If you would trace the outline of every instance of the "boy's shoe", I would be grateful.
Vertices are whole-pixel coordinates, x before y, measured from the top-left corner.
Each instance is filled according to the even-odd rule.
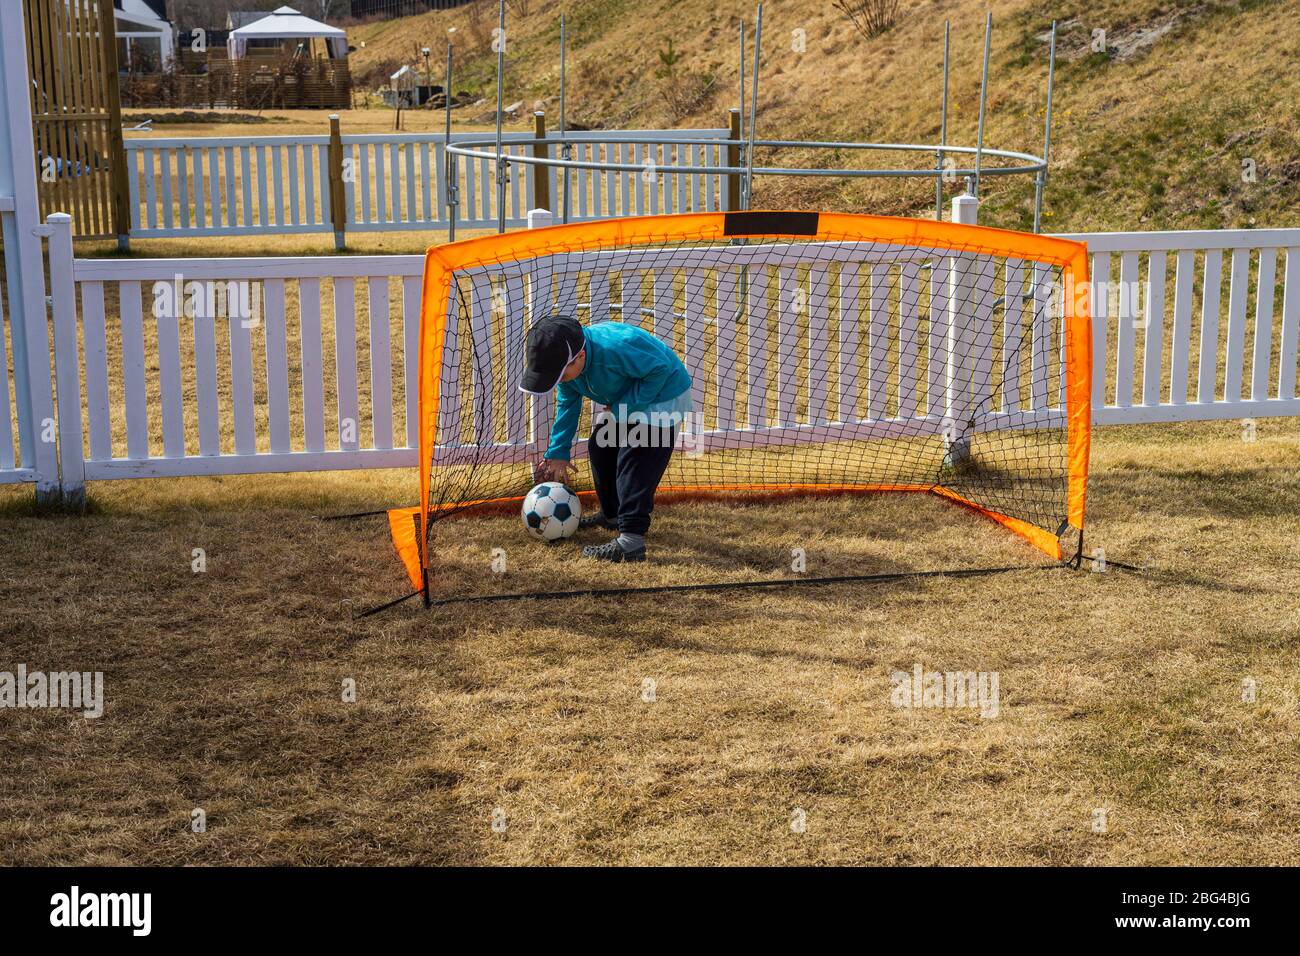
[[[603,512],[599,511],[593,514],[580,517],[579,530],[587,530],[594,527],[612,531],[616,531],[617,527],[616,523],[607,518]]]
[[[613,563],[626,562],[633,563],[646,561],[646,550],[644,546],[633,551],[625,551],[616,539],[600,546],[589,546],[583,548],[583,556]]]

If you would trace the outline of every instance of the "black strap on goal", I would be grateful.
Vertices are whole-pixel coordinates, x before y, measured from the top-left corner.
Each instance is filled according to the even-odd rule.
[[[1084,557],[1084,539],[1083,532],[1079,531],[1077,552],[1069,562],[1072,569],[1079,570],[1085,561],[1090,561],[1095,565],[1099,559]],[[1111,560],[1107,558],[1100,559],[1106,568],[1112,567],[1123,570],[1137,572],[1146,572],[1148,568]]]
[[[754,235],[773,235],[816,236],[818,231],[819,215],[813,212],[761,211],[738,211],[725,213],[724,222],[724,237],[731,237]]]
[[[1019,571],[1042,570],[1058,570],[1069,567],[1068,563],[1049,565],[1023,565],[983,568],[833,576],[810,578],[784,578],[747,581],[617,588],[595,588],[553,592],[519,592],[446,598],[429,602],[429,606],[436,607],[455,604],[482,603],[532,599],[544,600],[701,591],[728,591],[732,590],[826,585],[853,583],[876,583],[924,577],[974,577]]]
[[[426,595],[426,608],[428,605],[426,590],[422,589],[411,592],[398,598],[378,606],[369,609],[359,614],[353,616],[353,620],[359,620],[374,615],[403,603],[414,597],[422,595]]]
[[[552,592],[515,592],[485,595],[474,595],[431,600],[426,570],[424,574],[424,587],[355,616],[356,621],[388,609],[417,596],[423,596],[425,608],[462,604],[474,604],[533,599],[546,600],[684,592],[715,591],[830,585],[852,583],[878,583],[928,577],[968,578],[1023,571],[1079,570],[1079,566],[1073,558],[1060,563],[1045,565],[1020,565],[983,568],[883,573],[863,575],[846,575],[809,578],[785,578],[750,581],[616,588],[595,588]],[[1141,573],[1150,569],[1108,560],[1105,567]]]
[[[386,508],[377,510],[337,515],[315,516],[320,520],[327,521],[348,520],[352,519],[383,515],[387,515],[390,510],[403,510],[399,507],[396,508]]]

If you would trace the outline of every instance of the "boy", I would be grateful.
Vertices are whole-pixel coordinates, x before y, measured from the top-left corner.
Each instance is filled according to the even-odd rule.
[[[618,537],[602,546],[583,548],[584,556],[611,562],[643,562],[655,491],[669,463],[678,426],[692,410],[691,379],[680,359],[665,343],[636,326],[608,321],[584,328],[572,317],[558,315],[541,318],[529,331],[521,391],[541,395],[558,388],[556,414],[546,455],[535,471],[536,481],[564,481],[572,467],[570,457],[584,396],[602,408],[593,418],[593,432],[588,444],[593,480],[601,513],[583,518],[580,526],[618,530]]]

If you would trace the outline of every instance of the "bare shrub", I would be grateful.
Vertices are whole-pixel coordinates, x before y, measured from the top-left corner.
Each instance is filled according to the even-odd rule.
[[[847,16],[857,30],[868,39],[875,38],[892,28],[896,23],[901,0],[835,0],[833,5]]]
[[[658,52],[660,63],[654,74],[659,81],[660,92],[673,122],[679,122],[703,106],[709,97],[715,82],[715,77],[703,75],[681,68],[682,54],[675,50],[673,41],[669,39],[667,48]]]
[[[354,87],[361,89],[377,89],[387,85],[392,74],[401,68],[405,64],[403,60],[396,58],[382,58],[372,62],[367,66],[352,71],[352,79]]]
[[[473,0],[464,7],[467,19],[466,32],[474,50],[482,51],[490,48],[493,37],[492,31],[498,24],[498,4],[490,0]]]

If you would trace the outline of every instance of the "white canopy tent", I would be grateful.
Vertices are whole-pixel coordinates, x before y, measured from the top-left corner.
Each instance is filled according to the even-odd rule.
[[[227,42],[230,60],[240,59],[246,54],[249,42],[255,40],[308,39],[324,39],[331,59],[346,59],[348,49],[345,31],[302,15],[288,6],[275,9],[271,14],[232,31]]]

